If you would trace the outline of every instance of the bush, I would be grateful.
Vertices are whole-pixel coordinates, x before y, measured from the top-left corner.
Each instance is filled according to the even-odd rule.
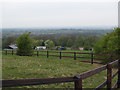
[[[32,55],[33,51],[32,50],[33,45],[33,41],[30,37],[30,32],[28,33],[26,33],[20,36],[17,40],[17,48],[18,46],[17,54],[21,56],[28,56]]]

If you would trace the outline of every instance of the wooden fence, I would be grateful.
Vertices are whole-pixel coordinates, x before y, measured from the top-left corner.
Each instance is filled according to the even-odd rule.
[[[102,64],[101,62],[97,62],[94,60],[107,60],[105,59],[101,58],[105,56],[109,56],[110,58],[110,55],[98,55],[102,57],[98,58],[94,57],[96,54],[94,53],[87,53],[83,52],[85,53],[81,52],[64,52],[58,51],[60,52],[56,51],[33,51],[33,54],[25,54],[27,55],[31,55],[42,56],[46,56],[48,58],[51,56],[56,57],[60,57],[58,58],[62,59],[62,57],[67,58],[73,58],[75,61],[77,58],[82,59],[91,59],[89,60],[82,60],[79,62],[87,62],[93,64],[93,63],[97,63]],[[16,51],[12,51],[14,50],[8,51],[7,50],[3,52],[6,54],[7,56],[7,54],[11,54],[12,55],[17,54]],[[89,57],[81,56],[76,56],[81,54],[82,55],[89,55]],[[68,55],[66,56],[61,54],[71,54],[69,57]],[[53,55],[54,54],[58,53],[57,54],[59,55]],[[52,55],[50,54],[51,52],[52,54]],[[45,54],[42,54],[43,53]]]
[[[100,73],[100,72],[106,70],[107,68],[107,80],[106,80],[101,84],[94,88],[96,90],[100,90],[100,89],[105,87],[107,84],[107,90],[111,90],[113,88],[120,88],[120,59],[115,61],[114,61],[98,68],[91,70],[81,74],[78,74],[72,77],[68,77],[54,78],[38,79],[11,79],[1,80],[2,82],[2,86],[3,88],[8,87],[12,87],[23,86],[38,85],[48,84],[61,83],[70,82],[74,82],[74,84],[75,90],[82,90],[82,80],[86,79],[87,78],[92,76],[93,75]],[[115,72],[112,76],[112,67],[115,66],[116,66],[117,64],[118,68],[117,72]],[[117,74],[118,76],[118,78],[115,84],[114,83],[112,88],[112,80]]]

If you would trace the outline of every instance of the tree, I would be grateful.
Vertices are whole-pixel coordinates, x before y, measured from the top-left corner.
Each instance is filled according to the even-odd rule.
[[[44,42],[46,47],[48,48],[46,49],[52,49],[55,45],[53,41],[51,40],[47,40]]]
[[[70,38],[67,42],[67,47],[71,47],[73,44],[73,42]]]
[[[89,49],[94,47],[94,45],[96,42],[98,38],[99,37],[93,36],[88,36],[90,37],[86,37],[84,40],[84,48],[85,50],[89,50]]]
[[[43,40],[37,40],[33,39],[33,41],[34,47],[39,46],[44,46],[44,44]]]
[[[74,44],[73,43],[74,46],[73,47],[74,49],[78,49],[79,47],[83,47],[84,45],[84,39],[80,36],[78,37],[77,38]]]
[[[26,33],[22,35],[18,38],[16,42],[17,44],[18,49],[17,52],[18,55],[24,56],[28,55],[27,56],[31,54],[32,53],[33,41],[30,37],[30,34],[31,32],[27,33]]]
[[[65,46],[63,47],[67,46],[68,37],[67,36],[63,36],[59,38],[58,41],[58,45],[63,46]]]
[[[119,39],[120,35],[120,28],[116,28],[112,31],[114,32],[108,33],[103,37],[101,37],[95,45],[94,48],[95,52],[99,54],[108,54],[112,56],[113,58],[112,57],[113,60],[118,58],[118,57],[120,53],[120,37]]]

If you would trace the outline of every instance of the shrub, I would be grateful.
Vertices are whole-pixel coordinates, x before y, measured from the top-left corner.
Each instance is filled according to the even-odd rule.
[[[33,40],[30,38],[30,34],[31,32],[27,33],[26,33],[20,36],[17,40],[17,48],[18,46],[17,54],[21,56],[30,56],[32,53]]]

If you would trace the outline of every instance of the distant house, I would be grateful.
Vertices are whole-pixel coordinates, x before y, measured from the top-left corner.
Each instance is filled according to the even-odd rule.
[[[38,50],[45,50],[46,48],[46,46],[36,46],[35,49]]]
[[[16,44],[10,44],[12,45],[8,45],[4,50],[12,50],[10,49],[14,50],[17,50],[18,46],[17,48]]]
[[[82,51],[85,49],[81,47],[80,46],[79,50]]]

